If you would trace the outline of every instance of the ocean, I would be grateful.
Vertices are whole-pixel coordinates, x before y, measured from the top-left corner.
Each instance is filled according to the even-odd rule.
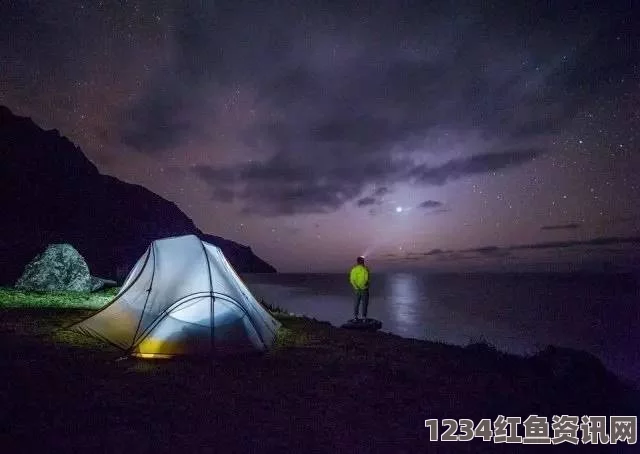
[[[545,274],[541,273],[519,274],[439,274],[392,273],[372,276],[368,316],[383,321],[382,330],[405,337],[437,341],[463,346],[473,342],[486,341],[502,351],[520,355],[530,355],[549,345],[571,348],[587,351],[598,357],[608,369],[635,385],[640,387],[640,280],[637,275],[591,274]],[[353,316],[353,300],[347,274],[247,274],[243,279],[256,298],[293,313],[340,325]]]

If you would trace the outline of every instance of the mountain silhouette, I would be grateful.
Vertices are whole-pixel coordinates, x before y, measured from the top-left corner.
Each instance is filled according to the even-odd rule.
[[[171,236],[194,234],[206,241],[219,247],[236,270],[241,273],[254,273],[276,272],[273,267],[255,255],[248,247],[223,238],[203,233],[194,224],[175,204],[140,186],[123,182],[113,177],[101,174],[80,149],[54,129],[46,131],[37,126],[31,119],[14,115],[8,108],[0,106],[0,203],[3,213],[0,223],[0,285],[12,285],[21,274],[26,264],[50,243],[70,243],[82,254],[94,275],[121,281],[153,240]]]

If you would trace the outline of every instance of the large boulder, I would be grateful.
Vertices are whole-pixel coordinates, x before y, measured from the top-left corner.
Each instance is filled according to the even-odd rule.
[[[45,251],[34,258],[26,267],[22,275],[15,284],[16,289],[31,291],[67,291],[90,292],[93,286],[91,276],[87,263],[77,250],[69,244],[50,244]]]

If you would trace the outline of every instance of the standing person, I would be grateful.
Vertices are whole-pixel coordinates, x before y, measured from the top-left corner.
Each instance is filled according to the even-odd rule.
[[[362,311],[363,319],[367,319],[367,312],[369,297],[369,271],[365,264],[364,257],[361,256],[357,258],[357,262],[355,266],[353,266],[350,272],[350,282],[355,292],[354,318],[358,321],[360,304],[362,301]]]

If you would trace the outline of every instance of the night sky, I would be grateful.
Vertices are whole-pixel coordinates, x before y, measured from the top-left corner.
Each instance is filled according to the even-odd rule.
[[[639,264],[640,210],[640,5],[633,1],[457,1],[453,2],[225,1],[9,1],[0,5],[0,103],[47,129],[56,128],[81,147],[102,172],[145,187],[174,202],[204,231],[250,245],[256,253],[282,271],[339,271],[349,267],[358,254],[366,254],[375,269],[425,267],[441,269],[490,268],[512,269],[529,264],[581,265],[600,260],[622,265]]]

